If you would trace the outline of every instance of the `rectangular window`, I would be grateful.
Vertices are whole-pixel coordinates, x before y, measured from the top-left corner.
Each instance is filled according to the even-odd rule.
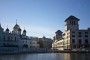
[[[12,36],[11,39],[12,41]]]
[[[78,32],[78,34],[83,34],[80,32]]]
[[[88,34],[88,32],[85,32],[85,34]]]
[[[85,39],[85,44],[88,44],[88,39]]]
[[[85,37],[88,37],[88,35],[85,35]]]
[[[16,38],[15,36],[15,40],[16,42]]]
[[[10,36],[8,36],[8,40],[10,40]]]
[[[80,39],[79,39],[79,43],[80,45],[82,40]]]
[[[73,34],[76,32],[72,31],[72,35]]]
[[[72,37],[75,37],[75,35],[72,35]]]
[[[5,41],[5,36],[3,36],[3,40]]]
[[[75,43],[75,39],[72,39],[72,43]]]
[[[82,35],[78,35],[78,37],[82,37]]]

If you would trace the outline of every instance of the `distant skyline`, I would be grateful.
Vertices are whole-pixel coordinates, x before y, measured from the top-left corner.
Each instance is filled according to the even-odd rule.
[[[8,28],[9,28],[11,32],[13,28],[13,27],[16,23],[16,18],[17,20],[17,22],[20,26],[22,30],[23,30],[25,26],[25,28],[27,31],[27,35],[30,36],[41,37],[45,36],[49,38],[53,38],[53,35],[54,37],[56,31],[59,30],[63,31],[64,33],[65,20],[68,16],[73,15],[80,19],[79,24],[80,29],[85,29],[89,27],[90,27],[90,16],[89,18],[90,14],[90,0],[0,0],[0,21],[3,28],[6,29],[8,24]]]

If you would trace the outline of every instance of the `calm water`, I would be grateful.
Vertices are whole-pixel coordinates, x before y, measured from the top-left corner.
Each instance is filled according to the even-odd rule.
[[[0,60],[90,60],[90,54],[79,54],[73,53],[71,54],[67,53],[69,54],[65,53],[45,53],[43,54],[27,54],[13,55],[0,55]]]

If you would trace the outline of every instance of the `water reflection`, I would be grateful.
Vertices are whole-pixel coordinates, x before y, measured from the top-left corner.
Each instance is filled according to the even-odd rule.
[[[90,55],[89,53],[73,53],[71,54],[67,53],[69,54],[64,54],[64,60],[90,60],[89,54]]]
[[[90,55],[89,53],[82,54],[84,53],[77,53],[79,54],[75,53],[70,54],[68,53],[45,53],[43,54],[26,54],[12,55],[0,55],[0,60],[90,60],[89,54]]]

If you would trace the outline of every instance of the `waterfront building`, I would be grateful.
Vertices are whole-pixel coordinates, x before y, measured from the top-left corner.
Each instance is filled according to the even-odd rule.
[[[12,48],[39,48],[38,40],[35,40],[36,39],[36,37],[29,37],[29,36],[27,36],[27,31],[24,28],[23,33],[20,27],[16,22],[15,26],[13,27],[13,31],[11,32],[10,31],[9,28],[7,27],[7,29],[4,31],[4,29],[1,27],[1,24],[0,24],[0,51],[2,49],[2,50],[6,48],[11,48],[12,49]],[[21,32],[22,32],[22,33]],[[3,49],[2,48],[3,48]]]
[[[75,49],[81,49],[85,48],[86,49],[90,49],[90,28],[84,29],[79,29],[79,23],[78,23],[80,19],[76,18],[78,17],[73,16],[69,16],[65,21],[65,31],[64,31],[62,36],[58,41],[56,40],[53,42],[52,47],[57,49],[60,48],[58,49],[62,48],[63,45],[63,49],[72,49],[70,50]],[[63,44],[64,45],[61,44],[62,42]],[[59,48],[56,48],[57,47]]]

